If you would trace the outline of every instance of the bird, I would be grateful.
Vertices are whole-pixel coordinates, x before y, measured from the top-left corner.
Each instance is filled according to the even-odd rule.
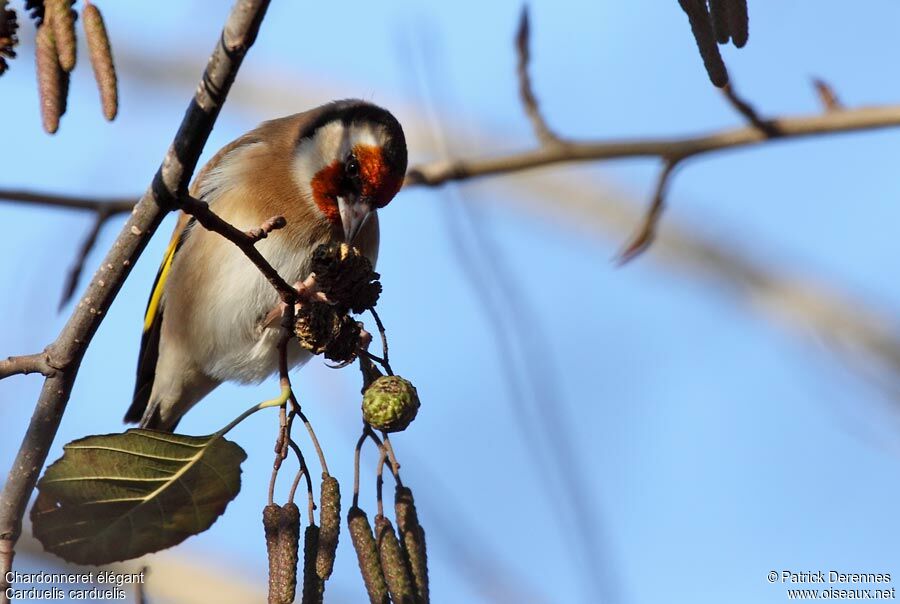
[[[222,148],[199,172],[189,190],[190,195],[209,204],[211,211],[242,231],[258,226],[274,216],[282,216],[287,224],[257,243],[256,248],[289,284],[304,280],[309,275],[311,254],[321,244],[339,242],[354,245],[375,267],[379,245],[378,210],[385,207],[401,189],[407,165],[407,148],[402,126],[389,111],[367,101],[353,99],[334,101],[308,111],[265,122]],[[279,301],[278,293],[235,244],[197,224],[190,216],[182,212],[158,272],[147,304],[137,366],[134,394],[124,420],[146,429],[173,432],[184,414],[223,382],[259,383],[278,370],[277,346],[282,329],[278,321],[266,320]],[[311,356],[292,339],[287,352],[290,368],[306,362]]]

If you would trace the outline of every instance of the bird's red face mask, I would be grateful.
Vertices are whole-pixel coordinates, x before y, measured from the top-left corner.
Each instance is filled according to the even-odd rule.
[[[336,160],[316,173],[311,183],[314,200],[323,215],[333,224],[342,228],[347,242],[351,243],[362,228],[373,211],[387,205],[402,186],[403,172],[391,166],[378,146],[357,144],[343,160]]]

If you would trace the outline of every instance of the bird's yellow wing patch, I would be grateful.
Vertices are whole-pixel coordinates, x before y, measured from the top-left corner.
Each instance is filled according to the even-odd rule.
[[[159,309],[164,287],[176,252],[184,235],[177,237],[173,238],[168,247],[159,271],[147,306],[144,323],[144,333],[150,330]]]

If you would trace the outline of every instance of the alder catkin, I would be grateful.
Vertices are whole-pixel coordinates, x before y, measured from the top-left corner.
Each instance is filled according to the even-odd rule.
[[[68,87],[68,74],[62,70],[59,64],[53,33],[48,25],[44,24],[38,28],[35,45],[37,77],[42,120],[45,131],[52,134],[57,132],[61,115],[65,112]]]
[[[324,595],[324,580],[320,578],[316,570],[316,559],[319,546],[320,528],[314,525],[310,525],[305,530],[302,604],[322,604]]]
[[[90,61],[92,66],[101,100],[103,115],[109,121],[115,120],[118,109],[118,88],[117,75],[114,66],[109,38],[102,15],[97,7],[88,1],[82,11],[83,27],[89,50]]]
[[[359,566],[371,604],[390,604],[390,598],[381,565],[378,549],[367,516],[360,508],[354,506],[349,509],[347,520],[352,543],[357,554]]]
[[[282,507],[276,504],[268,504],[263,511],[263,520],[269,564],[269,587],[268,600],[269,604],[292,604],[296,593],[296,581],[299,545],[300,519],[299,508],[293,503],[289,503]]]
[[[332,574],[337,549],[340,530],[340,489],[338,481],[333,476],[325,476],[322,481],[320,495],[320,527],[315,567],[318,577],[326,581]]]
[[[45,19],[52,27],[61,68],[68,73],[74,69],[76,62],[76,52],[75,21],[76,13],[71,8],[70,0],[45,0]]]
[[[411,603],[415,600],[413,584],[407,564],[392,524],[387,518],[380,514],[375,516],[375,533],[381,564],[392,601],[399,603]]]
[[[711,82],[717,87],[721,88],[728,83],[728,76],[727,71],[719,51],[711,20],[704,0],[679,0],[679,4],[688,17],[694,38]]]
[[[741,48],[747,43],[749,34],[749,22],[748,9],[746,0],[726,0],[728,23],[733,43],[737,48]]]
[[[412,492],[408,487],[397,486],[395,493],[395,512],[401,547],[409,565],[417,595],[417,603],[426,604],[430,601],[427,562],[427,551],[424,531],[419,522]]]
[[[708,0],[710,17],[718,44],[727,44],[730,39],[727,4],[728,0]]]

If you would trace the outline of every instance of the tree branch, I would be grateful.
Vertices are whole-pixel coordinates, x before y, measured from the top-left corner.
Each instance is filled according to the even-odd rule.
[[[35,354],[9,357],[5,360],[0,360],[0,380],[13,375],[24,374],[39,373],[47,377],[51,376],[55,370],[50,364],[45,353],[37,353]]]
[[[211,211],[207,203],[185,195],[182,201],[182,209],[195,218],[206,229],[217,233],[234,243],[263,274],[276,290],[284,303],[291,304],[296,300],[297,291],[285,281],[255,247],[256,243],[267,236],[270,231],[285,227],[285,221],[283,217],[279,216],[271,218],[258,228],[245,232],[235,227]]]
[[[596,161],[645,157],[655,157],[679,161],[701,154],[762,144],[772,141],[755,126],[727,129],[703,135],[679,138],[638,139],[616,141],[572,142],[493,157],[439,161],[411,168],[407,175],[405,185],[434,187],[450,182],[506,174],[564,163]],[[833,111],[822,114],[775,118],[769,122],[779,130],[781,140],[900,126],[900,104]]]
[[[26,205],[33,205],[48,206],[74,210],[88,210],[98,212],[105,212],[111,216],[117,214],[130,212],[134,207],[137,197],[124,197],[102,198],[28,191],[13,189],[2,189],[0,193],[0,199]]]
[[[752,126],[756,128],[768,138],[774,138],[780,136],[780,131],[769,121],[762,118],[751,104],[736,94],[731,82],[720,89],[734,109],[744,117]]]
[[[519,84],[519,92],[521,100],[536,136],[542,145],[549,145],[561,143],[559,138],[550,128],[540,110],[537,99],[534,94],[529,70],[530,54],[530,23],[527,5],[523,5],[515,41],[517,56],[517,76]]]
[[[98,238],[102,228],[111,216],[110,212],[106,207],[102,207],[96,211],[94,223],[84,239],[78,255],[69,270],[65,283],[59,306],[60,311],[71,300],[75,293],[88,256],[94,247]]]
[[[641,227],[619,256],[619,264],[626,263],[647,249],[654,239],[657,225],[665,204],[665,198],[671,177],[678,163],[673,161],[666,161],[658,177],[650,207],[645,214]]]
[[[11,569],[14,546],[21,532],[22,517],[60,423],[82,358],[95,332],[135,262],[167,212],[176,208],[187,187],[197,162],[243,59],[255,39],[269,0],[238,0],[234,5],[175,138],[149,188],[134,208],[130,217],[88,287],[87,292],[58,337],[47,349],[47,354],[58,364],[57,371],[45,380],[30,423],[0,496],[0,602],[6,602],[6,573]]]

